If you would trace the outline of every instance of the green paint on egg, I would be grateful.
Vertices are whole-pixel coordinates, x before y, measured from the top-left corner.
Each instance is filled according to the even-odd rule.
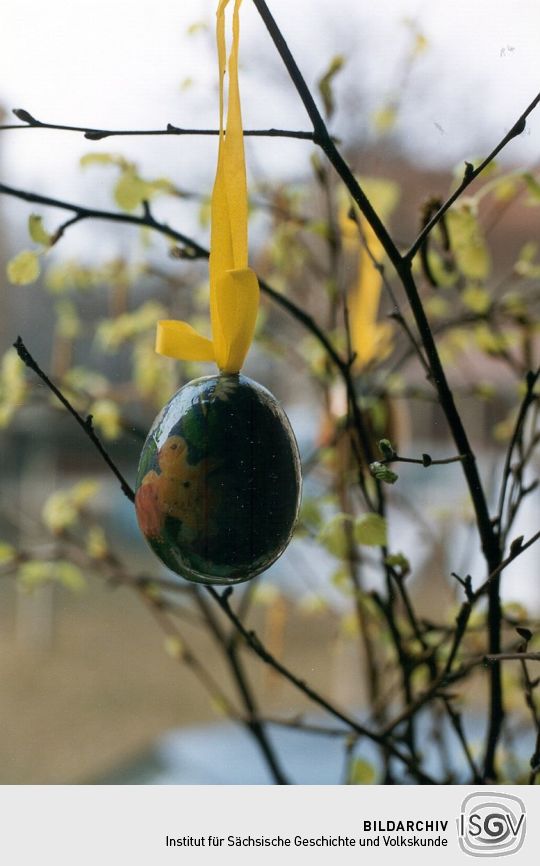
[[[300,462],[297,444],[287,416],[269,390],[242,375],[221,374],[193,380],[176,393],[155,420],[142,450],[137,477],[135,507],[140,528],[152,549],[166,566],[186,579],[201,583],[233,584],[248,580],[269,567],[282,554],[290,540],[298,514],[301,490]]]

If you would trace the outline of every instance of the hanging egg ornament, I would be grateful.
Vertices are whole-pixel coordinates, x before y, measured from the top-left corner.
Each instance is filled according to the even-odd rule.
[[[209,265],[211,339],[200,334],[187,322],[172,320],[158,321],[156,350],[159,354],[185,361],[215,362],[220,373],[197,379],[180,388],[156,418],[142,450],[137,477],[135,504],[140,530],[162,563],[184,578],[200,583],[233,584],[248,580],[269,567],[281,555],[290,540],[299,509],[301,486],[300,461],[296,441],[285,413],[269,391],[240,373],[254,335],[259,299],[259,285],[255,273],[248,267],[248,200],[238,78],[239,14],[241,0],[234,0],[232,45],[228,65],[229,93],[226,132],[223,125],[224,82],[226,62],[225,13],[230,0],[219,0],[217,12],[217,40],[220,96],[218,160],[211,205],[211,235]]]
[[[287,417],[274,397],[267,389],[243,375],[220,374],[192,380],[176,393],[155,420],[143,448],[139,464],[135,504],[139,526],[152,549],[166,566],[186,579],[201,583],[234,584],[250,579],[270,566],[282,553],[290,540],[298,513],[301,487],[300,464],[297,444]]]

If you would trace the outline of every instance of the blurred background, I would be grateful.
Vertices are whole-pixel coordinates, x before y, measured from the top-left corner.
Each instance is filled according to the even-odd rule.
[[[50,239],[71,213],[24,200],[1,189],[0,205],[0,473],[0,783],[259,782],[268,780],[251,741],[224,718],[223,706],[206,692],[129,584],[139,577],[170,579],[140,537],[132,507],[83,434],[34,377],[25,374],[10,346],[18,335],[83,415],[90,413],[111,454],[132,484],[143,439],[157,411],[183,382],[212,370],[156,357],[152,349],[155,322],[160,317],[187,319],[208,333],[207,264],[191,260],[180,243],[132,225],[87,218],[68,228],[56,244]],[[491,150],[537,93],[540,77],[537,38],[540,10],[534,0],[503,4],[385,0],[377,3],[272,0],[269,4],[343,151],[404,248],[414,239],[430,201],[447,196],[465,168]],[[215,128],[218,116],[213,2],[207,0],[88,2],[5,0],[2,8],[3,48],[0,54],[0,97],[4,125],[18,124],[10,110],[21,107],[43,123],[109,129]],[[540,117],[534,114],[450,222],[455,258],[449,262],[439,237],[418,277],[493,503],[526,369],[535,358],[539,268],[536,258],[540,195],[538,152]],[[307,469],[300,531],[283,558],[249,590],[252,624],[274,653],[335,701],[362,710],[365,700],[351,599],[343,587],[342,558],[329,525],[344,509],[336,479],[335,422],[344,413],[343,396],[316,341],[284,310],[263,297],[258,335],[244,372],[273,391],[289,413]],[[215,137],[111,137],[90,141],[77,132],[27,128],[0,130],[1,184],[98,210],[140,214],[142,199],[150,200],[153,216],[207,247],[209,207],[217,150]],[[338,298],[361,290],[367,267],[347,214],[350,204],[310,141],[251,137],[245,141],[250,184],[252,262],[269,283],[304,309],[344,349]],[[450,464],[429,472],[418,466],[401,467],[389,519],[391,548],[409,559],[414,600],[425,617],[439,614],[451,622],[458,600],[449,573],[483,575],[460,468]],[[358,387],[373,418],[373,437],[389,436],[402,453],[443,457],[453,453],[444,422],[418,363],[397,328],[383,334],[393,302],[378,286],[374,314],[358,315]],[[242,8],[241,81],[245,128],[309,129],[308,119],[253,5],[245,0]],[[277,720],[273,736],[301,782],[335,782],[343,780],[343,748],[330,738],[313,768],[313,741],[277,724],[310,710],[276,675],[248,661],[265,713]],[[532,547],[505,575],[504,597],[512,616],[540,617],[537,552]],[[187,599],[180,617],[190,647],[212,667],[226,694],[233,694],[224,665]],[[538,493],[532,492],[514,520],[513,536],[537,530]],[[377,566],[367,550],[362,563],[365,590],[379,586]],[[28,275],[16,257],[30,252]],[[534,460],[523,483],[536,476]]]

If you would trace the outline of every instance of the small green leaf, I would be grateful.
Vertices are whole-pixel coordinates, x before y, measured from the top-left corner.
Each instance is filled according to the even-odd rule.
[[[146,332],[154,331],[156,320],[165,317],[167,310],[163,305],[156,301],[147,301],[139,307],[131,312],[122,314],[113,319],[105,319],[98,325],[96,336],[101,347],[106,351],[114,351],[124,342]]]
[[[487,324],[483,323],[474,328],[474,338],[479,348],[488,354],[497,355],[508,349],[508,342],[504,333],[500,333],[493,331]]]
[[[100,373],[85,367],[79,366],[75,366],[67,371],[63,380],[63,385],[78,391],[85,391],[91,396],[97,397],[102,395],[108,390],[109,386],[107,378]]]
[[[333,92],[333,80],[336,74],[343,68],[345,61],[344,55],[336,55],[331,61],[327,70],[319,80],[318,85],[319,92],[323,100],[326,115],[329,119],[333,115],[335,108],[335,104]]]
[[[8,564],[12,562],[16,559],[16,551],[14,547],[8,543],[0,540],[0,565],[4,565]]]
[[[310,161],[316,178],[319,183],[324,184],[326,179],[327,173],[326,167],[325,165],[316,152],[313,152],[310,157]]]
[[[537,205],[540,201],[540,184],[537,179],[530,172],[524,172],[522,176],[530,196],[527,204],[533,204]]]
[[[27,285],[35,282],[40,273],[40,266],[37,252],[25,249],[7,263],[7,275],[10,282],[16,285]]]
[[[526,321],[529,313],[529,309],[527,300],[523,295],[516,291],[506,293],[500,300],[501,306],[507,314],[518,320]]]
[[[83,155],[80,159],[80,166],[83,168],[94,165],[115,165],[125,169],[131,165],[125,159],[125,158],[117,154],[107,153],[103,153],[90,153]]]
[[[322,514],[319,500],[314,497],[305,497],[302,502],[299,517],[299,522],[304,524],[312,528],[317,528],[320,526],[322,519]]]
[[[522,603],[515,601],[510,601],[505,603],[504,603],[502,608],[505,615],[516,620],[526,621],[530,619],[530,614],[526,607]]]
[[[28,228],[31,239],[36,243],[48,248],[52,242],[52,237],[44,228],[41,215],[31,214],[28,221]]]
[[[312,220],[307,224],[306,228],[313,234],[317,236],[321,237],[326,240],[330,238],[331,234],[331,228],[329,224],[326,220]]]
[[[186,35],[192,36],[209,29],[209,25],[207,21],[201,20],[202,21],[197,21],[188,26],[186,30]]]
[[[265,583],[266,584],[260,583],[254,590],[252,596],[254,603],[266,607],[273,605],[280,597],[280,592],[278,588],[275,584]]]
[[[538,243],[534,241],[527,241],[521,248],[518,256],[519,260],[525,261],[530,263],[534,261],[538,251]]]
[[[0,430],[8,425],[17,411],[24,404],[28,390],[25,374],[25,366],[14,348],[10,348],[0,359]]]
[[[99,490],[100,484],[92,479],[86,479],[79,482],[70,489],[54,491],[45,501],[42,511],[42,519],[49,530],[55,534],[60,534],[66,529],[76,524],[79,518],[80,511]]]
[[[113,400],[106,398],[96,400],[91,406],[90,409],[94,425],[106,439],[111,440],[117,439],[122,432],[122,428],[120,412],[117,404]]]
[[[67,299],[64,299],[55,305],[55,310],[57,315],[56,330],[58,335],[68,340],[72,340],[79,336],[81,329],[81,323],[75,305]]]
[[[165,177],[161,177],[153,180],[144,182],[146,187],[147,198],[150,198],[157,194],[177,195],[181,195],[180,191],[175,186],[171,180]]]
[[[493,400],[497,395],[497,390],[494,384],[490,382],[486,381],[479,381],[474,384],[474,393],[482,400],[486,401]]]
[[[325,525],[319,533],[318,538],[321,544],[331,553],[338,558],[346,558],[348,550],[348,536],[345,527],[347,523],[352,524],[352,518],[348,514],[340,513],[333,516]]]
[[[148,199],[149,193],[147,184],[138,176],[133,168],[128,168],[121,175],[114,188],[114,197],[117,204],[124,211],[131,212],[141,205],[144,200]]]
[[[359,621],[356,612],[351,610],[343,615],[339,624],[341,634],[346,638],[355,640],[358,636],[359,632]]]
[[[304,615],[313,615],[323,613],[328,610],[329,605],[327,600],[321,596],[314,593],[307,593],[298,601],[298,608]]]
[[[47,562],[33,561],[23,563],[19,568],[17,575],[18,583],[21,589],[27,592],[31,592],[43,584],[51,580],[51,563]]]
[[[384,517],[375,513],[366,513],[356,519],[354,527],[354,536],[356,541],[360,544],[368,546],[385,546],[387,543],[387,523]]]
[[[416,57],[424,53],[429,47],[429,42],[426,36],[422,32],[416,33],[413,47],[412,51],[412,55]]]
[[[401,553],[397,553],[389,555],[385,558],[385,564],[391,567],[399,570],[402,574],[404,576],[410,572],[410,564],[408,559]]]
[[[372,462],[369,467],[372,475],[378,480],[389,484],[393,484],[398,480],[399,476],[395,473],[387,466],[379,461]]]
[[[70,497],[77,508],[79,509],[85,506],[91,499],[95,497],[100,490],[101,484],[97,481],[93,479],[83,479],[74,485],[69,492]]]
[[[201,202],[199,207],[198,216],[199,223],[202,228],[208,228],[210,224],[211,214],[211,201],[210,197],[204,197]]]
[[[397,106],[394,104],[389,104],[382,107],[375,112],[372,118],[373,127],[378,134],[382,136],[390,132],[395,127],[397,116]]]
[[[386,375],[385,388],[388,395],[393,396],[401,396],[406,388],[407,384],[403,376],[397,373],[391,373]]]
[[[230,718],[230,712],[229,707],[225,699],[218,695],[214,695],[210,700],[210,704],[214,712],[217,716],[222,717]]]
[[[93,559],[100,560],[105,558],[108,553],[108,547],[105,533],[102,527],[97,525],[91,527],[88,532],[86,538],[86,550],[89,556]]]
[[[401,190],[398,184],[393,180],[377,177],[362,175],[359,179],[361,185],[369,199],[375,206],[382,219],[389,220],[397,205],[400,199],[401,194]]]
[[[174,635],[168,635],[164,641],[164,649],[167,655],[176,660],[181,660],[184,653],[184,648],[182,642],[178,636]]]
[[[436,250],[429,249],[427,255],[428,263],[430,272],[436,285],[443,288],[448,288],[452,286],[457,282],[459,275],[454,268],[451,268]]]
[[[331,583],[339,590],[347,594],[350,594],[351,588],[351,577],[349,569],[343,566],[339,566],[332,574],[330,578]]]
[[[471,311],[479,314],[483,314],[490,308],[491,302],[491,298],[487,290],[479,286],[471,285],[465,288],[461,296],[464,304]]]
[[[367,785],[374,784],[376,777],[375,770],[371,764],[362,758],[355,758],[350,762],[349,773],[349,778],[350,784]]]
[[[484,239],[472,204],[463,204],[450,210],[447,214],[446,219],[450,237],[450,245],[460,271],[468,278],[482,280],[488,276],[491,265],[490,255]]]
[[[82,571],[72,563],[67,561],[60,561],[56,563],[56,580],[66,588],[72,592],[80,592],[86,587],[86,582]]]
[[[55,491],[47,498],[42,509],[42,517],[43,521],[49,530],[55,534],[60,534],[66,529],[75,524],[78,518],[78,511],[70,496],[68,491]]]
[[[519,178],[517,175],[504,175],[493,182],[493,194],[496,200],[505,202],[511,200],[517,193],[520,187]]]
[[[493,426],[492,431],[492,435],[497,442],[506,442],[510,440],[515,426],[515,413],[513,409],[507,417]]]
[[[28,593],[47,583],[56,582],[73,592],[80,592],[85,586],[85,579],[81,570],[71,562],[62,560],[55,562],[46,562],[34,560],[22,564],[18,571],[17,577],[20,588]]]
[[[434,294],[425,300],[425,310],[429,317],[436,319],[440,319],[448,316],[451,311],[451,307],[446,298],[444,298],[439,294]],[[438,286],[442,285],[438,280]]]

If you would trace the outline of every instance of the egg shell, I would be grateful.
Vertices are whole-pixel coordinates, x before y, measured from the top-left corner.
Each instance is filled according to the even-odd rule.
[[[154,552],[168,568],[192,582],[233,585],[248,580],[269,567],[282,553],[290,541],[298,514],[301,494],[300,458],[294,434],[286,415],[273,395],[264,387],[240,374],[219,374],[193,380],[179,390],[155,419],[142,450],[137,475],[135,506],[140,529]]]

